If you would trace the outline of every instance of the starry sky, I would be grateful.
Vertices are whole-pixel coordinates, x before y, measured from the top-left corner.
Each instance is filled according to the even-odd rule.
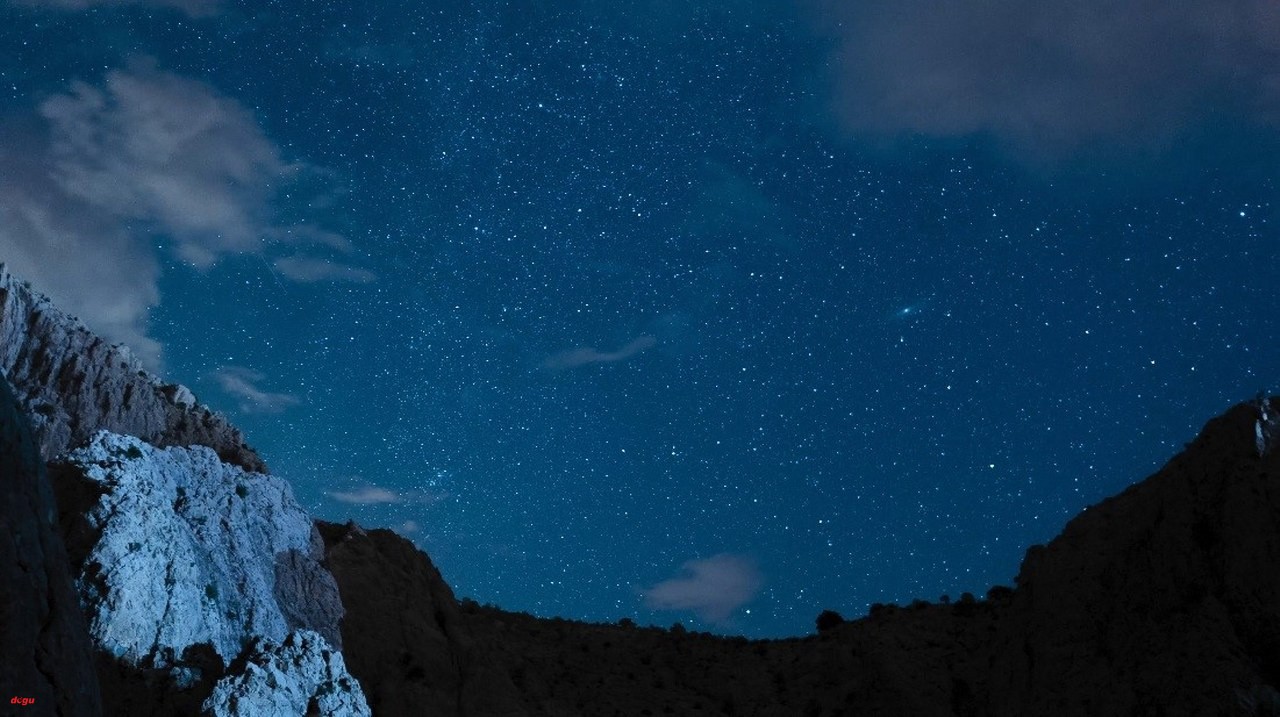
[[[648,623],[760,637],[806,634],[823,608],[856,617],[873,602],[907,602],[1010,584],[1026,547],[1049,540],[1072,515],[1158,469],[1211,417],[1278,384],[1276,186],[1280,157],[1280,17],[1266,0],[940,2],[936,0],[596,0],[361,3],[209,0],[0,0],[0,259],[58,303],[233,420],[317,517],[396,529],[428,552],[459,595],[547,617]]]

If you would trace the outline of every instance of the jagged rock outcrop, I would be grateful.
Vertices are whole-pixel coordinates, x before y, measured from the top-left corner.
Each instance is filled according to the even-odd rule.
[[[191,392],[181,385],[165,384],[145,370],[128,349],[108,343],[53,306],[48,299],[8,273],[0,263],[0,370],[9,380],[31,423],[45,461],[84,444],[98,429],[138,437],[158,446],[211,446],[223,460],[257,472],[266,472],[265,464],[223,416],[197,403]]]
[[[101,715],[102,708],[87,629],[77,601],[62,541],[57,529],[54,497],[45,475],[43,462],[26,420],[7,382],[0,378],[0,698],[6,706],[12,698],[34,700],[23,707],[33,714],[87,716]]]
[[[326,640],[314,632],[302,630],[291,633],[280,643],[264,639],[256,640],[215,687],[203,706],[204,713],[212,717],[297,717],[303,715],[358,717],[368,717],[371,713],[359,684],[347,671],[342,655],[331,648]]]
[[[513,717],[529,714],[521,706],[522,701],[509,677],[488,654],[478,650],[452,592],[430,560],[409,541],[388,530],[363,530],[353,524],[339,525],[320,522],[319,527],[326,544],[326,560],[338,583],[346,613],[342,627],[345,659],[350,670],[360,681],[375,715],[431,715],[435,717]]]
[[[339,646],[341,607],[334,578],[322,567],[323,549],[318,533],[285,481],[271,476],[249,473],[223,462],[207,447],[158,449],[134,437],[102,432],[52,469],[63,500],[64,518],[82,597],[91,615],[90,630],[98,647],[131,664],[160,668],[175,663],[190,646],[208,642],[224,662],[230,662],[253,636],[281,640],[294,628],[310,628]]]

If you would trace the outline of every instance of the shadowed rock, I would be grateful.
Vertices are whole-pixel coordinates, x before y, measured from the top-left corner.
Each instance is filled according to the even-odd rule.
[[[35,699],[25,709],[31,714],[95,716],[102,712],[89,635],[77,601],[62,541],[57,530],[54,497],[45,475],[44,466],[27,422],[7,382],[0,378],[0,699],[7,707],[12,697]]]
[[[346,612],[342,627],[345,659],[350,670],[360,681],[375,715],[427,715],[447,717],[513,717],[527,714],[507,674],[497,669],[489,656],[477,650],[453,594],[427,556],[403,538],[388,530],[363,531],[352,523],[345,526],[320,522],[318,526],[325,541],[327,564],[337,580]]]

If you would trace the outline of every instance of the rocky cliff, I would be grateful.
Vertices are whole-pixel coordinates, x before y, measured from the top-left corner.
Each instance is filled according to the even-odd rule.
[[[197,403],[191,392],[183,386],[164,383],[146,371],[126,347],[108,344],[73,318],[55,308],[49,300],[12,275],[0,263],[0,370],[8,379],[32,425],[42,455],[47,460],[86,443],[99,429],[137,437],[156,446],[209,446],[225,461],[252,471],[265,472],[265,464],[224,417]]]
[[[102,679],[113,713],[148,714],[148,703],[164,695],[167,709],[194,708],[212,692],[246,705],[261,701],[262,680],[250,678],[270,666],[283,700],[323,695],[309,693],[344,678],[355,686],[336,651],[341,645],[339,622],[343,612],[334,578],[322,564],[323,544],[315,526],[283,480],[222,462],[212,450],[204,446],[157,448],[137,438],[104,432],[51,466],[73,570],[89,618],[89,632],[104,664],[113,667]],[[299,653],[294,660],[271,654],[282,646]],[[358,685],[342,694],[360,695]],[[226,713],[228,701],[221,699],[220,713]]]

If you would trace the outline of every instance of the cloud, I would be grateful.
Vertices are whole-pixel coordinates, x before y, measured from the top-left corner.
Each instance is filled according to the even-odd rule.
[[[159,369],[162,363],[161,345],[146,335],[146,319],[150,309],[160,302],[158,286],[159,266],[152,252],[109,217],[68,196],[36,158],[14,154],[12,147],[32,138],[18,134],[8,134],[8,142],[0,145],[0,258],[16,276],[30,281],[37,290],[49,295],[59,308],[82,319],[94,330],[113,341],[127,345],[148,368]]]
[[[701,618],[711,623],[724,623],[734,611],[751,601],[757,594],[764,581],[754,562],[746,557],[724,553],[701,560],[692,560],[682,564],[680,575],[661,582],[642,592],[645,606],[653,610],[670,610],[693,611]]]
[[[160,301],[157,238],[164,239],[180,259],[203,269],[228,256],[247,253],[264,254],[286,245],[293,255],[281,260],[281,273],[296,281],[372,281],[373,274],[332,259],[326,269],[310,253],[351,253],[350,243],[342,236],[311,226],[277,227],[271,208],[276,189],[297,179],[305,167],[286,162],[247,109],[202,83],[139,64],[129,69],[109,71],[100,87],[79,81],[43,101],[28,118],[11,118],[0,130],[0,260],[98,333],[129,346],[150,369],[161,370],[163,348],[146,332],[149,313]]]
[[[403,502],[401,495],[387,489],[372,485],[345,492],[341,491],[334,491],[326,493],[331,497],[341,502],[358,505],[383,504],[391,504]]]
[[[303,256],[289,256],[276,259],[273,266],[287,278],[300,283],[311,283],[323,281],[343,281],[357,283],[368,283],[376,280],[376,275],[369,271],[330,260]]]
[[[91,7],[108,6],[142,5],[158,7],[169,7],[181,10],[193,17],[206,17],[214,15],[220,10],[221,0],[12,0],[17,5],[31,7],[39,7],[70,11],[87,9]]]
[[[266,377],[261,373],[244,367],[234,366],[225,366],[214,372],[214,377],[223,390],[239,399],[240,410],[249,413],[278,413],[301,403],[301,399],[290,394],[266,392],[256,385]]]
[[[814,0],[821,23],[838,43],[833,65],[838,115],[849,130],[859,135],[918,133],[942,137],[986,133],[1024,151],[1043,156],[1064,154],[1098,142],[1137,146],[1166,144],[1213,113],[1224,113],[1272,126],[1280,119],[1280,16],[1270,0],[1077,0],[1065,3],[1034,0],[982,0],[942,2],[935,0],[871,0],[853,3],[836,0]]]
[[[410,520],[406,520],[396,527],[398,532],[404,535],[416,534],[421,531],[421,526],[416,521]]]
[[[408,504],[433,505],[449,497],[447,492],[438,490],[416,489],[402,491],[394,490],[371,484],[367,484],[348,491],[329,491],[325,493],[330,497],[344,503],[360,505],[385,504]],[[413,532],[419,529],[418,524],[412,521],[408,521],[401,525],[402,532]]]
[[[592,347],[577,348],[557,353],[547,358],[543,363],[543,367],[549,370],[565,370],[594,363],[622,361],[649,348],[653,347],[657,342],[654,337],[646,335],[635,339],[616,351],[612,352],[602,352]]]
[[[144,68],[137,71],[111,71],[102,90],[82,82],[73,82],[70,93],[49,98],[38,108],[51,127],[53,175],[66,193],[110,216],[151,224],[173,240],[179,258],[206,269],[224,254],[258,250],[271,227],[268,208],[272,185],[286,181],[297,169],[285,163],[247,110],[200,82]]]

